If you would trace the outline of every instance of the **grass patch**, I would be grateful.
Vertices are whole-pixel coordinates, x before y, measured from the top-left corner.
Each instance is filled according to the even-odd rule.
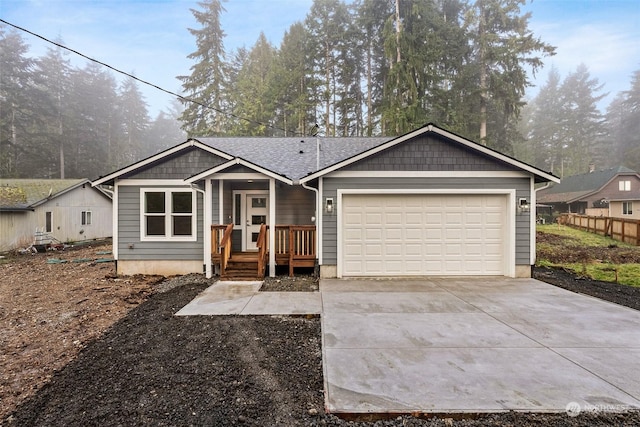
[[[616,271],[618,283],[636,287],[640,287],[640,247],[617,241],[610,238],[560,225],[552,224],[548,225],[538,225],[536,230],[540,233],[537,246],[537,265],[541,267],[559,267],[573,272],[578,275],[605,282],[616,282]]]
[[[600,247],[607,247],[612,245],[620,247],[627,247],[634,248],[636,246],[607,237],[558,224],[549,224],[547,225],[537,225],[537,231],[543,233],[557,235],[568,239],[577,245],[583,246]]]

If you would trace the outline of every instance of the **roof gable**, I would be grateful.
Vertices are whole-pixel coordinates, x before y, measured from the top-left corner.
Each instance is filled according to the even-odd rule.
[[[91,183],[88,179],[2,179],[0,182],[0,209],[7,210],[28,210],[68,192],[84,184]]]
[[[94,186],[106,184],[112,184],[114,180],[120,178],[143,171],[156,164],[158,164],[186,150],[190,150],[194,147],[204,151],[215,155],[227,160],[233,158],[233,156],[212,147],[205,145],[198,141],[193,139],[187,141],[142,160],[120,169],[107,175],[94,180],[92,184]]]
[[[492,161],[493,168],[497,164],[502,164],[512,168],[506,170],[513,170],[526,172],[534,175],[536,182],[544,182],[549,181],[560,182],[560,179],[551,174],[489,148],[444,130],[432,124],[428,125],[386,142],[311,174],[301,180],[300,183],[305,183],[334,171],[343,169],[394,147],[425,136],[434,136],[444,143],[453,145],[463,149],[467,149],[467,152],[475,156],[479,156]],[[460,168],[448,169],[446,170],[470,170],[468,166],[461,163]],[[455,157],[456,161],[462,160],[458,157]]]
[[[458,144],[450,144],[440,135],[433,133],[428,133],[420,135],[401,144],[393,145],[386,149],[359,160],[342,168],[343,171],[397,171],[401,170],[408,171],[513,171],[518,169],[512,165]]]
[[[599,191],[619,175],[638,175],[636,172],[623,166],[619,166],[603,170],[600,170],[588,173],[570,176],[562,179],[562,182],[542,190],[538,194],[539,200],[546,203],[569,202],[575,201]]]

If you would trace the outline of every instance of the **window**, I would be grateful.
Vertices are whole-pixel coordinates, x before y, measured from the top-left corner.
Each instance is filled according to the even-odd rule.
[[[82,211],[81,214],[81,225],[91,225],[92,221],[92,215],[91,211]]]
[[[178,241],[196,241],[196,199],[194,191],[153,189],[141,189],[141,196],[142,203],[141,210],[141,240],[146,241],[156,240],[161,241],[171,240]]]
[[[619,181],[619,191],[631,191],[630,185],[631,181],[629,180],[625,180],[627,181]]]
[[[633,213],[633,202],[629,201],[630,202],[623,202],[622,205],[622,214],[625,215],[632,215]]]

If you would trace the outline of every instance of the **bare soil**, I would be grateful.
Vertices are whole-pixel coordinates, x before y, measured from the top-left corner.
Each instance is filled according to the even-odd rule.
[[[586,247],[580,244],[578,240],[570,237],[538,232],[536,235],[538,245],[537,252],[538,259],[546,259],[554,263],[608,262],[616,264],[635,263],[640,263],[640,248],[634,247],[621,247],[614,244],[607,247]],[[540,245],[540,243],[548,243],[549,245]]]
[[[49,253],[14,258],[0,265],[0,318],[1,426],[82,426],[105,425],[141,426],[234,425],[276,426],[599,426],[640,426],[640,412],[619,414],[587,412],[574,417],[563,414],[533,414],[511,413],[457,416],[441,415],[430,418],[407,415],[367,421],[349,421],[324,413],[320,324],[319,318],[268,316],[214,316],[174,317],[174,313],[213,282],[197,274],[164,280],[157,277],[114,277],[112,263],[82,263],[46,264]],[[560,274],[553,270],[536,270],[542,279],[581,291],[593,287],[601,292],[600,298],[622,303],[640,299],[638,295],[625,296],[616,288]],[[291,290],[313,287],[314,278],[293,280],[284,277],[273,280],[273,286]],[[58,258],[78,259],[94,257],[104,246],[53,254]]]

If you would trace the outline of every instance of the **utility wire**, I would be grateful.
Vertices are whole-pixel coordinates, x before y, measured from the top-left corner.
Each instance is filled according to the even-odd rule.
[[[290,134],[295,135],[304,135],[297,132],[292,132],[285,129],[255,120],[240,116],[211,106],[196,100],[191,99],[172,91],[166,89],[128,73],[108,64],[84,54],[29,30],[9,22],[0,18],[0,22],[38,38],[46,42],[73,53],[90,61],[99,64],[116,72],[131,78],[145,85],[149,86],[185,101],[196,104],[206,109],[209,109],[226,116],[251,123],[267,127],[276,130],[283,131],[286,135]]]

